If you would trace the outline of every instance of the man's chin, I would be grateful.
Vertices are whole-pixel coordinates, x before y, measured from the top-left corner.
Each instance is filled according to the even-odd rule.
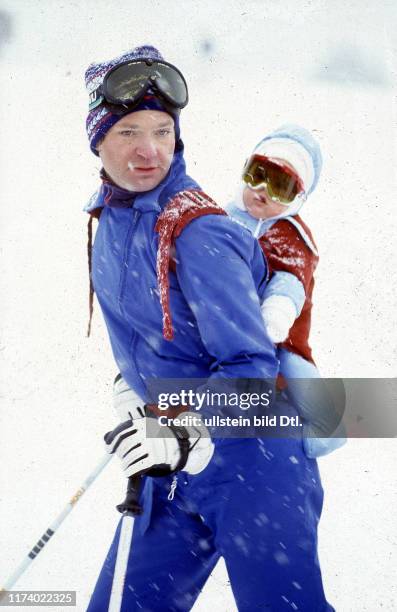
[[[142,176],[129,180],[124,181],[124,188],[130,191],[138,193],[149,191],[155,188],[160,184],[164,177],[163,175],[159,176],[157,172],[151,176]]]
[[[150,180],[138,180],[133,182],[129,181],[120,181],[119,184],[122,183],[120,186],[124,189],[131,192],[138,193],[149,191],[155,188],[161,182],[158,180],[154,180],[153,178]]]

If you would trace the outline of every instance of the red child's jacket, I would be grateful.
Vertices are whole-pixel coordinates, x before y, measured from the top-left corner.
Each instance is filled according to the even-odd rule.
[[[312,295],[314,284],[314,273],[319,260],[318,252],[311,233],[309,229],[299,216],[280,219],[259,239],[260,244],[269,264],[270,277],[275,271],[283,271],[291,273],[302,282],[306,298],[301,312],[291,328],[287,339],[279,345],[313,363],[312,351],[309,345],[309,336],[311,323]]]

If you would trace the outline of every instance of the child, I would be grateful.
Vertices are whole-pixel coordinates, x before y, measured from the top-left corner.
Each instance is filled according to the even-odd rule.
[[[240,186],[235,201],[228,205],[227,212],[238,222],[245,226],[258,238],[269,264],[270,276],[262,306],[263,319],[269,336],[277,346],[277,355],[280,363],[279,373],[287,382],[286,392],[304,420],[304,446],[307,456],[312,458],[327,454],[345,443],[345,438],[330,438],[338,425],[339,417],[324,383],[320,383],[320,375],[314,362],[308,341],[310,331],[312,300],[314,281],[313,275],[319,259],[317,249],[310,231],[298,214],[304,202],[317,185],[322,165],[322,157],[318,143],[308,131],[296,125],[285,125],[261,140],[245,164]]]

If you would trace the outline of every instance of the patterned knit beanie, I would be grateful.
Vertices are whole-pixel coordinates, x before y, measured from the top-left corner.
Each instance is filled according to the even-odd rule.
[[[94,154],[98,156],[97,145],[113,125],[127,114],[142,110],[158,110],[169,113],[174,120],[174,124],[176,145],[176,151],[184,146],[180,140],[179,117],[180,109],[170,110],[169,107],[165,108],[154,90],[148,89],[144,97],[132,111],[127,109],[125,113],[120,115],[111,113],[103,104],[101,104],[89,112],[86,121],[86,128],[91,150]],[[96,90],[102,83],[107,72],[115,66],[124,62],[134,59],[164,60],[160,52],[154,47],[149,45],[145,45],[133,49],[111,60],[100,63],[94,63],[89,66],[85,73],[85,82],[88,93],[89,94]]]

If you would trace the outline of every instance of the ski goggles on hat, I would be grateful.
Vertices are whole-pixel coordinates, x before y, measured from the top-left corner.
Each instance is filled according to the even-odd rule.
[[[188,102],[188,92],[186,82],[181,72],[174,66],[164,61],[138,59],[126,61],[112,68],[105,76],[102,84],[89,95],[89,111],[104,103],[113,113],[125,112],[125,108],[136,106],[148,90],[156,90],[163,100],[176,109],[180,109],[186,106]]]
[[[266,188],[270,198],[286,206],[290,205],[297,196],[304,193],[304,186],[302,181],[298,175],[289,167],[264,156],[254,154],[248,160],[245,165],[242,176],[243,181],[252,189],[255,190]]]

